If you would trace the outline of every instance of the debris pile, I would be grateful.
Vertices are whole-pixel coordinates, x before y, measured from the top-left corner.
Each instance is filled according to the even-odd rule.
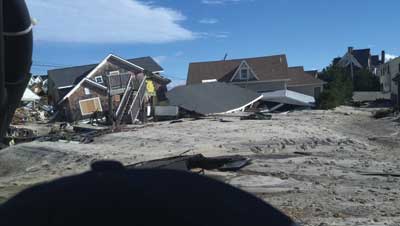
[[[200,154],[197,155],[177,156],[137,163],[136,164],[127,166],[128,169],[168,169],[188,171],[197,170],[208,170],[231,171],[237,171],[251,163],[251,159],[239,155],[233,156],[224,156],[209,158],[205,157]]]
[[[17,125],[18,125],[31,122],[45,122],[49,115],[47,112],[42,110],[29,108],[27,107],[22,107],[17,109],[12,120],[12,124]]]

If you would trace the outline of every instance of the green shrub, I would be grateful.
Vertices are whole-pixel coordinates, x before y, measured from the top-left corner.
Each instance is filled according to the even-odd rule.
[[[353,93],[353,84],[351,79],[346,73],[345,69],[333,66],[330,66],[323,70],[319,78],[327,82],[327,84],[324,88],[324,90],[321,94],[319,98],[317,98],[317,107],[320,109],[332,109],[336,107],[344,104],[352,99]]]

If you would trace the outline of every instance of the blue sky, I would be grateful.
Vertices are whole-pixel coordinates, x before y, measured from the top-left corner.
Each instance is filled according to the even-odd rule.
[[[390,55],[400,55],[399,37],[400,32],[398,28],[400,1],[396,0],[377,1],[373,0],[303,0],[277,0],[273,1],[257,0],[111,0],[27,0],[31,15],[37,22],[34,33],[34,65],[31,71],[35,74],[45,74],[50,68],[96,63],[102,60],[110,52],[125,58],[151,56],[158,60],[165,69],[165,74],[174,80],[175,85],[181,83],[186,79],[189,62],[219,60],[227,53],[228,59],[282,54],[286,54],[290,66],[304,65],[306,69],[321,69],[330,64],[332,58],[343,55],[349,45],[358,48],[370,48],[378,55],[383,48]]]

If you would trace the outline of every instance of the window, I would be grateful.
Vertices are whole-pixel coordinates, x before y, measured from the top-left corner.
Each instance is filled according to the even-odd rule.
[[[240,79],[243,80],[247,80],[248,78],[248,69],[241,69],[240,74]]]
[[[79,101],[80,108],[82,115],[83,116],[90,115],[96,112],[102,112],[102,108],[100,98],[98,97],[96,98],[95,98],[84,100]]]
[[[90,95],[91,94],[90,89],[86,88],[84,88],[84,91],[85,95]]]
[[[103,77],[101,76],[96,76],[95,79],[96,82],[99,83],[103,83]]]
[[[109,74],[111,76],[115,75],[119,75],[119,71],[110,71]]]

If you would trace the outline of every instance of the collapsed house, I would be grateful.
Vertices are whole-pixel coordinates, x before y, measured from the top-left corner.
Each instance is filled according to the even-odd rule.
[[[196,84],[192,85],[175,87],[167,93],[167,96],[170,104],[174,106],[178,106],[186,111],[193,112],[203,115],[217,114],[232,113],[245,110],[245,109],[263,98],[263,96],[252,91],[241,87],[229,84],[217,82],[212,83]]]
[[[316,97],[317,99],[323,90],[324,82],[317,78],[317,71],[305,71],[303,67],[289,67],[287,62],[286,55],[271,56],[217,61],[190,63],[187,80],[187,85],[193,85],[205,83],[220,82],[238,86],[245,89],[249,90],[264,96],[260,99],[264,101],[277,101],[278,104],[283,103],[283,104],[303,106],[314,106]],[[279,95],[279,98],[270,98],[271,94],[273,96]],[[270,93],[275,92],[275,94]]]
[[[49,103],[55,107],[64,120],[71,121],[76,121],[96,117],[106,117],[109,122],[115,122],[119,124],[123,122],[134,122],[140,115],[145,116],[146,105],[154,105],[165,100],[166,85],[171,82],[159,74],[164,70],[150,57],[146,57],[126,60],[112,54],[110,54],[99,64],[58,69],[49,71],[49,86],[48,97]]]

